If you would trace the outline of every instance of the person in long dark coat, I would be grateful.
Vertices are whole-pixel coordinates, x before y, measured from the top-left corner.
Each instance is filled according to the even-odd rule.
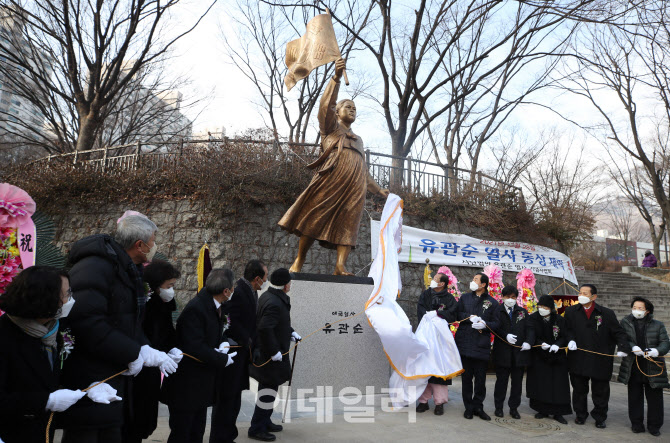
[[[249,374],[258,381],[258,396],[248,433],[249,438],[264,441],[274,441],[277,437],[271,433],[281,431],[283,426],[272,423],[271,418],[273,410],[272,408],[279,385],[289,380],[291,373],[291,367],[288,354],[290,347],[291,341],[298,341],[302,338],[291,327],[290,311],[291,307],[289,293],[291,286],[291,276],[288,270],[284,268],[279,268],[272,273],[270,278],[271,286],[259,299],[257,313],[257,341]]]
[[[565,319],[557,314],[553,298],[548,295],[543,295],[538,302],[538,311],[529,316],[529,336],[534,338],[531,364],[528,368],[526,392],[530,402],[530,407],[538,412],[534,417],[539,419],[551,416],[557,421],[563,424],[567,424],[567,420],[562,416],[572,414],[572,409],[570,403],[570,387],[567,357],[564,349],[567,344],[567,331]]]
[[[510,410],[510,416],[515,419],[520,419],[518,408],[521,402],[522,385],[525,368],[530,362],[530,351],[533,338],[527,334],[528,312],[516,303],[518,292],[515,286],[505,286],[502,290],[503,305],[498,311],[499,323],[493,345],[492,357],[496,370],[496,382],[494,392],[495,413],[496,417],[504,417],[503,406],[506,397],[508,384],[511,377],[511,388],[508,403]]]
[[[462,295],[457,304],[456,316],[458,320],[462,320],[455,335],[455,341],[458,348],[464,370],[462,377],[462,395],[465,408],[464,417],[471,420],[475,414],[484,420],[491,420],[490,416],[483,411],[483,404],[486,394],[486,373],[491,350],[491,334],[489,329],[496,330],[499,325],[498,311],[500,307],[498,302],[487,291],[489,279],[484,273],[477,273],[470,284],[471,292]]]
[[[618,380],[628,386],[628,409],[633,433],[640,433],[645,432],[644,421],[644,396],[647,400],[647,425],[650,435],[659,436],[664,417],[663,390],[669,388],[668,376],[664,358],[658,358],[667,354],[670,350],[670,340],[664,324],[653,318],[654,306],[650,301],[642,297],[635,297],[631,303],[632,313],[621,319],[621,324],[630,342],[633,352],[622,360]],[[655,363],[648,361],[645,356],[652,359]]]
[[[427,311],[437,311],[437,315],[449,322],[455,321],[457,302],[453,295],[447,290],[449,282],[448,278],[445,274],[437,273],[431,282],[431,286],[420,295],[417,307],[417,315],[419,323]],[[445,380],[441,378],[433,376],[429,378],[428,384],[422,395],[419,397],[416,412],[422,413],[429,409],[428,402],[433,397],[435,406],[434,415],[443,415],[444,412],[443,407],[444,403],[448,402],[448,386],[452,384],[451,379]]]
[[[594,285],[587,284],[580,286],[579,304],[566,308],[564,315],[568,332],[568,361],[572,390],[572,404],[576,415],[575,424],[584,424],[589,414],[587,402],[590,380],[593,404],[591,415],[594,419],[598,428],[605,428],[610,394],[610,382],[613,370],[613,358],[615,346],[619,346],[617,356],[624,357],[632,351],[628,339],[613,311],[596,303],[597,289]],[[591,352],[577,350],[577,348],[584,349]],[[606,355],[593,354],[595,352]]]
[[[176,332],[173,324],[172,315],[177,308],[174,296],[174,286],[181,273],[170,263],[155,259],[144,268],[143,277],[145,282],[149,287],[151,296],[146,304],[146,309],[142,325],[143,330],[151,346],[155,349],[167,353],[178,363],[183,359],[182,352],[176,347]],[[142,439],[147,439],[157,429],[157,423],[161,384],[161,373],[159,368],[144,368],[135,378],[134,382],[133,397],[134,413],[130,422],[126,424],[128,430],[124,443],[141,443]]]
[[[234,441],[238,435],[236,422],[241,406],[242,391],[249,389],[249,370],[250,354],[256,334],[256,312],[258,301],[258,291],[267,280],[268,275],[267,266],[259,260],[251,260],[246,265],[243,278],[238,279],[234,292],[236,296],[223,305],[223,312],[230,318],[230,327],[226,332],[229,338],[241,347],[235,362],[223,370],[221,377],[222,381],[212,413],[210,436],[209,443],[225,443]]]
[[[34,266],[25,269],[17,275],[0,298],[0,306],[6,313],[0,317],[0,441],[7,443],[44,443],[48,418],[52,412],[62,413],[88,394],[79,390],[59,389],[61,364],[70,349],[70,343],[63,322],[74,302],[72,298],[67,274],[48,267]],[[56,426],[54,422],[50,428],[49,438],[52,442]],[[116,400],[116,395],[105,397],[106,402]],[[112,388],[105,384],[95,390]],[[89,399],[94,394],[91,389]]]
[[[215,403],[219,371],[231,364],[237,352],[229,352],[230,345],[225,334],[227,323],[222,313],[222,305],[233,296],[234,275],[230,269],[214,269],[209,273],[204,287],[186,306],[178,318],[176,327],[178,348],[190,356],[183,359],[177,372],[164,381],[161,393],[161,401],[168,405],[170,433],[167,443],[202,443],[206,425],[207,408]]]

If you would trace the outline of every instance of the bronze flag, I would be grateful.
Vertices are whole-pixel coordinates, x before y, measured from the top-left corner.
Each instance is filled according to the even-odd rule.
[[[312,70],[327,63],[333,62],[341,57],[330,14],[321,14],[316,16],[308,22],[305,34],[300,38],[292,41],[287,44],[285,61],[289,71],[284,80],[289,92],[298,81],[308,76]]]

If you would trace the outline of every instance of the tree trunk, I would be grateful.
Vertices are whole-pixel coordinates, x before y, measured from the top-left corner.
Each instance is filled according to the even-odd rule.
[[[97,130],[99,125],[93,117],[85,116],[80,119],[80,126],[76,146],[76,151],[84,151],[92,149],[95,142]]]

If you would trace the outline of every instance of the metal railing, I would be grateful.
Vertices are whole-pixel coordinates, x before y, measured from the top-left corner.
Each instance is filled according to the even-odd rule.
[[[311,143],[291,143],[272,141],[221,138],[215,139],[211,138],[200,140],[183,140],[148,145],[138,142],[132,144],[52,155],[34,161],[33,164],[50,164],[56,162],[69,162],[73,165],[104,173],[129,171],[141,166],[155,169],[177,165],[184,156],[202,156],[206,157],[214,152],[224,152],[234,146],[245,145],[245,155],[256,161],[281,161],[289,168],[301,167],[313,161],[318,157],[320,145]],[[438,195],[453,196],[467,194],[472,194],[483,203],[486,198],[515,205],[523,205],[523,194],[521,188],[498,180],[481,172],[446,166],[421,160],[390,155],[366,150],[365,159],[370,175],[381,187],[389,187],[395,184],[405,191],[428,197]]]

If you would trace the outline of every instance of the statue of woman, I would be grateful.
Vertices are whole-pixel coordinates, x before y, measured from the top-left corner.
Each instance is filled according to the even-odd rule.
[[[307,252],[316,239],[324,247],[337,250],[337,260],[334,275],[354,275],[346,271],[345,265],[350,251],[356,246],[360,222],[368,190],[373,193],[387,198],[389,191],[380,187],[369,174],[365,159],[363,140],[352,132],[351,125],[356,119],[356,108],[353,100],[345,99],[337,102],[340,79],[346,67],[345,59],[338,59],[335,66],[335,73],[325,90],[321,100],[318,115],[321,138],[321,155],[315,162],[309,165],[310,169],[317,169],[316,173],[308,186],[278,223],[282,228],[300,237],[298,254],[289,271],[298,273],[303,266]]]

